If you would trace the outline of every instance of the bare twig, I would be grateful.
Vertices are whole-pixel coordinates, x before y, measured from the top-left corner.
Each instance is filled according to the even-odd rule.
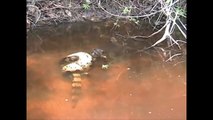
[[[101,1],[99,0],[98,5],[103,11],[112,16],[114,16],[120,18],[135,18],[148,17],[152,15],[154,15],[158,13],[159,12],[161,11],[154,12],[149,14],[141,15],[124,15],[126,16],[114,14],[104,9],[102,5],[101,6]]]
[[[41,14],[41,12],[39,8],[37,6],[33,5],[27,5],[28,8],[31,8],[29,7],[36,9],[37,12],[32,12],[34,13],[36,14],[34,14],[36,19],[35,22],[36,24],[40,18]]]
[[[179,54],[175,54],[166,60],[165,62],[171,61],[174,57],[181,55],[182,55],[180,52]]]

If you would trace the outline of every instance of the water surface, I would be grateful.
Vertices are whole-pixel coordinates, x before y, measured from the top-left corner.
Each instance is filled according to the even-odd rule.
[[[36,30],[28,34],[27,47],[27,119],[30,120],[109,120],[127,120],[131,119],[144,120],[186,120],[186,67],[184,62],[176,65],[163,62],[160,58],[144,53],[133,54],[130,50],[123,47],[118,44],[112,43],[111,39],[113,34],[112,27],[105,24],[87,24],[75,23],[77,24],[66,25],[50,28],[43,28],[39,30]],[[103,71],[100,67],[96,66],[89,71],[89,76],[85,77],[82,82],[82,96],[77,105],[76,108],[72,108],[71,95],[71,81],[63,77],[58,64],[61,58],[71,53],[79,51],[91,52],[95,48],[100,48],[105,50],[111,57],[110,65],[109,69]],[[133,44],[133,47],[138,48],[146,46],[145,42],[142,44],[137,43]]]

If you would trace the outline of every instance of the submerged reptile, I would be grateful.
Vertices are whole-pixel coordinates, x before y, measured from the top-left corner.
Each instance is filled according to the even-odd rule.
[[[83,74],[87,74],[88,71],[91,67],[93,63],[99,59],[105,59],[106,61],[107,57],[104,54],[106,53],[101,49],[94,49],[91,54],[84,52],[77,52],[69,55],[62,59],[60,63],[62,66],[62,71],[65,75],[69,76],[69,79],[72,79],[72,95],[71,100],[73,103],[73,109],[77,104],[77,103],[79,100],[81,95],[82,77]],[[105,66],[104,64],[103,66]]]

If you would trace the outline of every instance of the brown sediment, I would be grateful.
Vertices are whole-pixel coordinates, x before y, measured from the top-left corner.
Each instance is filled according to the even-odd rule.
[[[75,29],[70,29],[65,32],[62,30],[63,34],[57,30],[57,37],[55,32],[51,33],[54,36],[45,35],[43,37],[41,32],[41,37],[43,41],[39,48],[43,49],[44,52],[36,51],[37,44],[33,46],[37,40],[29,37],[28,43],[27,66],[27,120],[44,119],[63,119],[76,120],[80,119],[89,120],[93,119],[98,120],[106,119],[104,120],[120,119],[124,120],[131,119],[148,119],[152,120],[161,119],[171,119],[186,120],[186,64],[181,64],[173,65],[168,62],[163,62],[157,57],[153,57],[141,53],[133,55],[123,55],[121,48],[115,45],[109,44],[111,36],[107,35],[104,39],[100,38],[96,31],[92,29],[86,30],[85,26]],[[104,70],[99,67],[93,65],[88,75],[83,77],[81,81],[81,87],[80,91],[74,91],[74,93],[80,92],[80,96],[77,105],[73,110],[72,95],[72,85],[77,86],[69,79],[63,77],[59,61],[68,54],[79,51],[89,52],[95,48],[105,48],[106,52],[111,52],[113,57],[108,69]],[[173,63],[180,62],[174,59]],[[139,47],[144,45],[138,44]]]
[[[184,66],[165,72],[165,69],[171,69],[170,67],[164,68],[159,64],[153,65],[146,73],[141,68],[141,70],[135,65],[128,69],[130,63],[140,63],[137,59],[131,60],[131,59],[111,65],[110,69],[104,72],[100,69],[94,69],[90,71],[90,77],[86,77],[81,83],[82,85],[81,90],[82,96],[79,100],[77,105],[73,110],[72,95],[72,82],[64,79],[56,69],[54,64],[57,59],[53,59],[55,55],[44,54],[46,55],[30,56],[27,58],[28,70],[32,72],[32,74],[28,73],[28,79],[29,85],[33,80],[38,82],[28,88],[28,95],[27,106],[28,120],[38,118],[41,113],[44,119],[84,119],[142,119],[140,118],[149,119],[175,119],[186,120],[186,84],[183,84],[186,82],[184,70]],[[131,78],[130,76],[134,71],[136,67],[138,74],[143,73],[138,79]],[[36,94],[32,95],[32,91],[40,91],[40,97]],[[47,89],[42,91],[38,86],[43,86]],[[47,64],[46,60],[51,58],[52,62]],[[141,63],[141,67],[146,66]],[[48,65],[45,67],[42,65]]]

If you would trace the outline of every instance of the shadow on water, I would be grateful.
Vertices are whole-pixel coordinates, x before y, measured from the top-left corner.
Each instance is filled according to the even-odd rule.
[[[119,120],[135,119],[139,120],[144,119],[154,120],[171,119],[186,120],[186,68],[185,64],[179,64],[175,66],[162,61],[159,57],[154,57],[144,53],[135,53],[133,48],[141,49],[149,45],[145,41],[142,45],[142,42],[124,42],[130,44],[131,48],[125,47],[123,46],[123,42],[113,37],[115,33],[112,29],[112,23],[98,23],[94,24],[90,23],[77,23],[75,24],[66,24],[55,27],[42,28],[37,30],[32,31],[28,34],[27,45],[27,120],[41,119],[45,120],[58,119],[67,119],[71,120],[82,119],[94,120],[107,119],[121,119]],[[84,78],[82,82],[82,96],[76,108],[72,108],[71,95],[71,82],[63,77],[58,64],[61,58],[71,53],[79,51],[92,52],[90,51],[95,48],[100,48],[105,50],[109,55],[111,59],[109,69],[104,70],[96,66],[89,71],[89,76]],[[126,28],[122,28],[121,33],[130,32],[137,32],[126,25]]]

